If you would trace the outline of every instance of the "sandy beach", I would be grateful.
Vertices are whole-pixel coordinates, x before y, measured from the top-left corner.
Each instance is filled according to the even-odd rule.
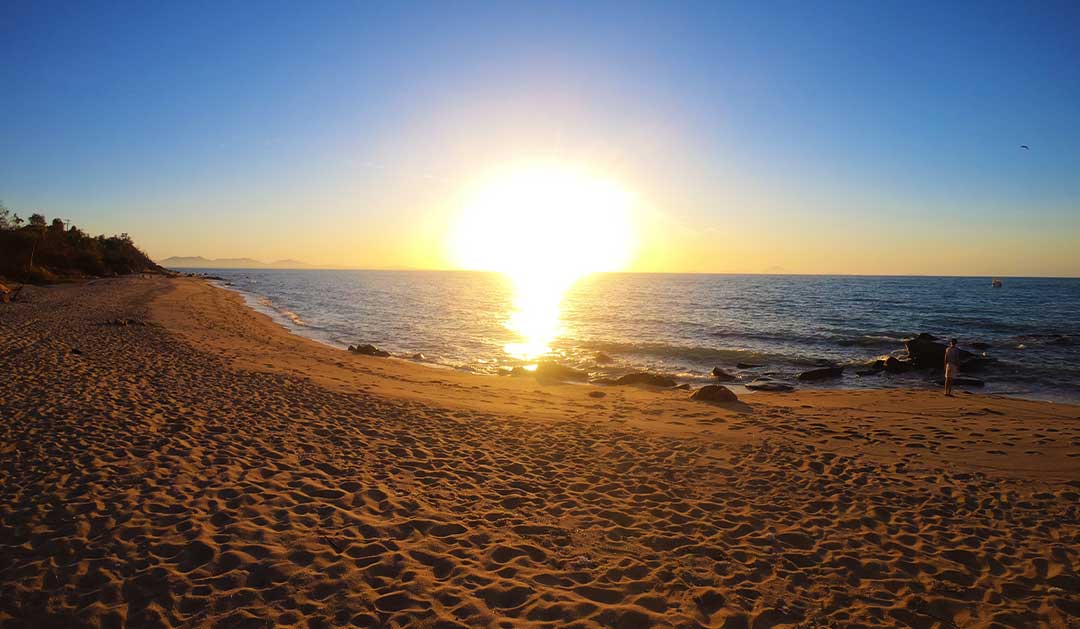
[[[689,401],[687,391],[543,383],[530,378],[480,376],[398,360],[359,356],[290,334],[229,292],[197,279],[135,277],[26,289],[20,302],[0,305],[0,620],[4,627],[832,627],[1080,627],[1080,407],[964,393],[950,399],[933,390],[759,392],[723,406]]]

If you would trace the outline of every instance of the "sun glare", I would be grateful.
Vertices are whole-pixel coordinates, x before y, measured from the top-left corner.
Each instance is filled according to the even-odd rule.
[[[562,167],[535,167],[506,173],[493,178],[478,188],[465,205],[452,231],[450,244],[454,260],[461,268],[501,272],[509,277],[514,287],[514,310],[505,325],[522,339],[505,347],[508,354],[529,361],[550,352],[550,342],[559,334],[559,309],[565,293],[579,278],[593,272],[621,270],[628,263],[634,246],[630,198],[621,188],[611,182],[584,172]]]

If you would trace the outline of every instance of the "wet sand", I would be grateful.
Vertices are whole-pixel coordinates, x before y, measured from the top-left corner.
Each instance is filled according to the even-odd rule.
[[[686,392],[539,383],[534,380],[478,376],[396,360],[357,356],[292,335],[227,292],[195,279],[129,278],[24,290],[24,303],[0,304],[0,617],[3,626],[386,627],[861,627],[1080,626],[1080,407],[978,395],[896,390],[753,394],[725,407],[690,402]]]

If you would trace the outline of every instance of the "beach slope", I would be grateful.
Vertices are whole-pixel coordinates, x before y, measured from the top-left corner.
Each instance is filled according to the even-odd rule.
[[[727,406],[691,402],[686,392],[539,383],[532,379],[483,377],[396,360],[358,356],[291,335],[232,294],[198,279],[130,278],[26,289],[22,303],[0,304],[0,620],[4,626],[320,627],[471,627],[1074,626],[1080,618],[1080,512],[1080,407],[966,394],[949,399],[931,391],[811,391],[794,394],[754,394]]]

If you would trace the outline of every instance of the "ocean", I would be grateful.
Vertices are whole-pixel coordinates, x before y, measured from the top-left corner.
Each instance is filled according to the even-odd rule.
[[[1002,288],[991,288],[991,277],[913,277],[702,275],[605,273],[583,277],[567,290],[557,308],[538,313],[539,324],[522,325],[514,304],[521,303],[514,284],[501,274],[473,272],[404,271],[181,269],[220,276],[225,286],[244,295],[248,303],[296,333],[338,347],[368,342],[405,358],[423,353],[423,361],[474,372],[497,374],[516,366],[536,364],[536,348],[550,350],[542,357],[589,372],[596,377],[613,377],[635,370],[661,372],[687,382],[707,382],[714,366],[735,374],[745,383],[763,372],[785,380],[824,361],[848,366],[841,378],[813,383],[814,388],[934,387],[939,374],[920,372],[858,376],[855,371],[876,358],[904,354],[903,340],[922,332],[959,339],[961,347],[995,360],[976,376],[986,383],[979,391],[1029,398],[1080,403],[1080,279],[1004,278]],[[542,339],[530,339],[524,331],[544,330]],[[608,355],[612,363],[597,362],[598,352]]]

